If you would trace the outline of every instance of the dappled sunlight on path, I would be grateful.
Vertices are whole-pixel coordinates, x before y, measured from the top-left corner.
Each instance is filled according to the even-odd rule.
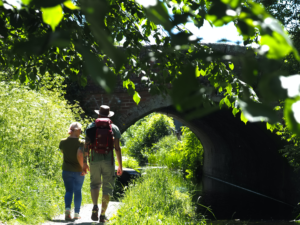
[[[48,221],[42,225],[60,225],[58,224],[65,225],[74,225],[72,224],[81,225],[101,224],[104,224],[102,223],[96,222],[91,220],[91,213],[93,206],[92,204],[88,204],[84,206],[83,206],[80,213],[81,219],[72,221],[65,221],[64,219],[64,215],[60,215],[54,218],[50,221]],[[115,213],[116,215],[117,210],[121,205],[123,203],[117,202],[109,202],[109,204],[107,210],[106,215],[108,219],[112,217]],[[101,207],[99,204],[100,210],[99,208],[99,212],[101,211]]]

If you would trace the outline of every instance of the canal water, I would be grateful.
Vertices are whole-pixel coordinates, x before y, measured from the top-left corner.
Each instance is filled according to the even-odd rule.
[[[205,214],[207,218],[221,220],[225,219],[255,220],[288,220],[295,219],[295,215],[292,214],[295,207],[272,197],[258,193],[248,189],[231,184],[213,177],[203,176],[201,183],[196,187],[195,201],[204,206],[197,205],[197,209],[199,213]],[[214,216],[209,212],[206,207],[209,207],[212,212],[213,212]]]
[[[244,221],[273,221],[279,222],[279,220],[283,220],[287,221],[295,219],[297,214],[293,213],[295,207],[272,197],[244,188],[213,177],[205,176],[205,175],[201,177],[201,182],[196,185],[193,192],[194,200],[197,204],[197,212],[204,216],[208,219],[221,221],[219,220]],[[140,176],[140,174],[131,169],[125,169],[121,178],[116,181],[116,185],[114,193],[114,199],[117,200],[122,196],[124,192],[123,187],[128,185],[128,183],[132,179]],[[213,225],[216,223],[212,222]]]

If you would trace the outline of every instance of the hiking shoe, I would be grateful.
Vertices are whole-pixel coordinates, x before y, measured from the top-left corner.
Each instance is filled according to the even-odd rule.
[[[98,221],[99,217],[98,219],[98,214],[99,208],[94,206],[92,210],[91,220],[92,219],[94,221]]]
[[[104,223],[109,222],[109,221],[105,215],[100,215],[99,223],[100,221],[100,223]]]
[[[73,220],[71,216],[70,210],[65,210],[65,220],[68,221]]]
[[[80,217],[79,213],[75,213],[74,217],[74,221],[75,220],[81,219],[81,215]]]

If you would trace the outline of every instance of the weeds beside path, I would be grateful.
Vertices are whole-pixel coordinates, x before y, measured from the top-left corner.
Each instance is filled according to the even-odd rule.
[[[50,221],[43,223],[43,225],[60,225],[65,224],[69,225],[76,224],[81,225],[100,224],[99,222],[92,221],[91,218],[91,212],[93,205],[91,204],[86,204],[88,205],[83,206],[80,213],[81,217],[81,219],[80,220],[72,221],[65,221],[64,218],[64,214],[62,215],[60,215],[54,218]],[[123,203],[115,202],[109,202],[109,203],[106,214],[107,217],[110,218],[115,214],[116,214],[117,210],[120,206]]]

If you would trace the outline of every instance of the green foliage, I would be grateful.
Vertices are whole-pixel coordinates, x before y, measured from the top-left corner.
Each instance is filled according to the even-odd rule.
[[[201,168],[203,164],[203,147],[201,143],[194,133],[187,127],[182,128],[183,133],[182,137],[182,141],[178,141],[175,136],[167,136],[161,139],[158,143],[153,145],[152,152],[149,156],[149,162],[153,164],[165,165],[171,169],[180,169],[186,173],[187,173],[187,178],[194,178],[196,174]]]
[[[298,20],[298,7],[290,7],[298,4],[261,1],[267,5],[267,11],[262,4],[250,1],[223,0],[189,1],[177,1],[164,0],[151,6],[141,5],[135,1],[111,0],[98,1],[86,0],[68,1],[24,0],[21,8],[8,9],[1,5],[0,24],[1,35],[0,64],[8,80],[18,79],[22,82],[29,83],[31,88],[36,88],[40,78],[48,71],[52,76],[58,74],[85,85],[89,74],[106,92],[112,92],[117,80],[116,75],[123,81],[129,81],[129,75],[145,75],[140,77],[153,94],[170,94],[177,109],[185,113],[190,119],[218,110],[210,95],[214,90],[221,92],[226,90],[224,103],[229,107],[239,101],[245,102],[248,107],[234,107],[244,112],[242,119],[252,121],[263,119],[272,123],[278,120],[278,116],[272,112],[273,100],[295,99],[282,94],[285,90],[278,82],[279,75],[287,75],[281,62],[287,55],[292,64],[298,64],[299,58],[297,51],[284,28],[270,13],[288,25]],[[203,24],[204,19],[218,27],[233,21],[239,33],[243,36],[245,44],[256,41],[260,44],[260,48],[236,55],[230,55],[211,51],[208,47],[202,46],[198,39],[191,38],[192,34],[182,25],[191,20],[199,29]],[[149,43],[150,34],[155,38],[156,45],[149,46],[149,54],[144,57],[139,57],[143,43]],[[140,97],[133,85],[126,86],[136,103],[140,102]],[[209,87],[201,85],[196,78],[201,75],[206,77],[212,85]],[[235,64],[241,62],[242,76],[237,76],[232,70]],[[259,97],[265,101],[259,102],[259,98],[253,98],[253,87],[258,83]],[[114,46],[114,41],[126,40],[123,45],[124,50]],[[294,41],[299,36],[297,26],[292,26],[296,29],[288,29],[295,34]],[[294,112],[290,118],[291,123],[297,123]],[[166,6],[173,11],[174,17],[168,15]],[[168,36],[163,36],[160,27],[168,31]],[[290,125],[294,132],[299,132],[299,127]],[[261,64],[255,60],[254,55],[259,55]],[[173,28],[179,28],[179,33],[172,33]],[[157,62],[149,67],[149,61]],[[287,112],[292,110],[287,103]],[[159,77],[156,71],[163,71]],[[170,92],[170,82],[173,86]],[[284,6],[286,10],[279,9]]]
[[[153,144],[153,146],[148,154],[148,160],[151,165],[161,165],[166,166],[171,169],[182,169],[182,163],[181,165],[182,155],[180,151],[177,152],[175,149],[176,149],[177,145],[181,145],[181,143],[174,135],[170,135],[164,137],[159,140],[159,142]]]
[[[295,170],[299,170],[300,168],[300,139],[298,135],[292,133],[288,127],[280,124],[279,124],[271,126],[270,124],[268,129],[272,131],[272,132],[275,131],[277,135],[281,136],[281,139],[285,141],[287,143],[286,144],[283,149],[282,148],[279,152],[286,158],[288,162]],[[285,121],[285,120],[286,119],[282,120]],[[285,124],[284,121],[283,124]]]
[[[147,160],[145,153],[149,149],[151,149],[153,143],[158,142],[160,138],[161,138],[172,133],[172,129],[174,129],[174,124],[172,119],[166,116],[161,114],[156,114],[154,113],[147,116],[126,130],[122,136],[122,141],[125,145],[123,148],[128,155],[137,159],[140,164],[144,164]]]
[[[125,157],[122,157],[122,162],[123,168],[129,168],[137,170],[139,167],[138,161],[134,158],[129,156],[125,156]],[[118,163],[116,159],[115,162],[116,166],[118,166]],[[124,156],[123,151],[122,154]]]
[[[62,80],[57,79],[51,80],[43,80],[44,84],[38,92],[16,82],[0,82],[0,156],[0,185],[1,189],[0,198],[0,220],[9,222],[15,219],[22,223],[29,224],[36,224],[57,214],[64,210],[64,204],[63,197],[65,191],[61,175],[62,154],[58,149],[59,141],[63,138],[68,136],[67,132],[70,123],[79,120],[84,126],[89,122],[88,119],[80,120],[81,109],[76,105],[68,105],[58,90]],[[89,192],[88,182],[86,180],[83,191],[83,203],[90,199]],[[48,91],[49,87],[53,91]]]
[[[194,224],[205,225],[206,223],[204,217],[195,214],[191,193],[192,189],[188,182],[183,179],[180,174],[177,174],[167,169],[146,169],[142,177],[138,179],[126,190],[125,195],[121,202],[125,203],[111,219],[111,224],[120,224],[124,225],[131,224],[165,224]]]

